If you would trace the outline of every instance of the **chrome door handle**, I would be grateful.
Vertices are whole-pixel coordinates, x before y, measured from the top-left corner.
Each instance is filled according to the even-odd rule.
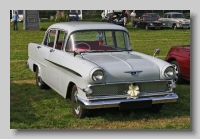
[[[51,48],[50,52],[54,52],[56,50],[52,49]]]

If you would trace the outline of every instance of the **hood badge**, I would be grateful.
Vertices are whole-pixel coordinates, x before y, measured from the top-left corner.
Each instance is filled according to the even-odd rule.
[[[126,71],[123,73],[129,73],[133,76],[134,76],[140,73],[140,72],[144,72],[142,71]]]
[[[138,96],[140,93],[138,85],[134,84],[136,85],[130,84],[129,87],[129,91],[128,89],[127,94],[131,95],[126,98],[129,99],[134,98],[134,99],[138,98]]]

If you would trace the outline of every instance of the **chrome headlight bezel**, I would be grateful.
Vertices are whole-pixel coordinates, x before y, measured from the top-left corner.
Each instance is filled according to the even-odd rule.
[[[92,70],[90,76],[90,80],[94,83],[98,83],[104,80],[105,76],[103,69],[97,68],[96,68]]]
[[[162,75],[164,79],[173,79],[175,76],[175,71],[173,66],[169,66],[165,68]]]

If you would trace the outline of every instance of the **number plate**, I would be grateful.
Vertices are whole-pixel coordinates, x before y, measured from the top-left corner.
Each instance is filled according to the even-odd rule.
[[[126,102],[122,102],[119,104],[119,108],[120,110],[127,109],[142,108],[147,108],[152,106],[152,100],[145,100],[141,101],[134,101]]]

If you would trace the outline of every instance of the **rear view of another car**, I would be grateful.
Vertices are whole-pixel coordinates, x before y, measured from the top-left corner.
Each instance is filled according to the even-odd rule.
[[[69,21],[79,21],[79,17],[77,13],[74,12],[70,12],[69,15]]]
[[[166,61],[173,65],[175,69],[176,76],[175,81],[177,83],[182,83],[184,81],[190,81],[190,45],[185,45],[181,46],[175,46],[171,47],[165,60]]]

